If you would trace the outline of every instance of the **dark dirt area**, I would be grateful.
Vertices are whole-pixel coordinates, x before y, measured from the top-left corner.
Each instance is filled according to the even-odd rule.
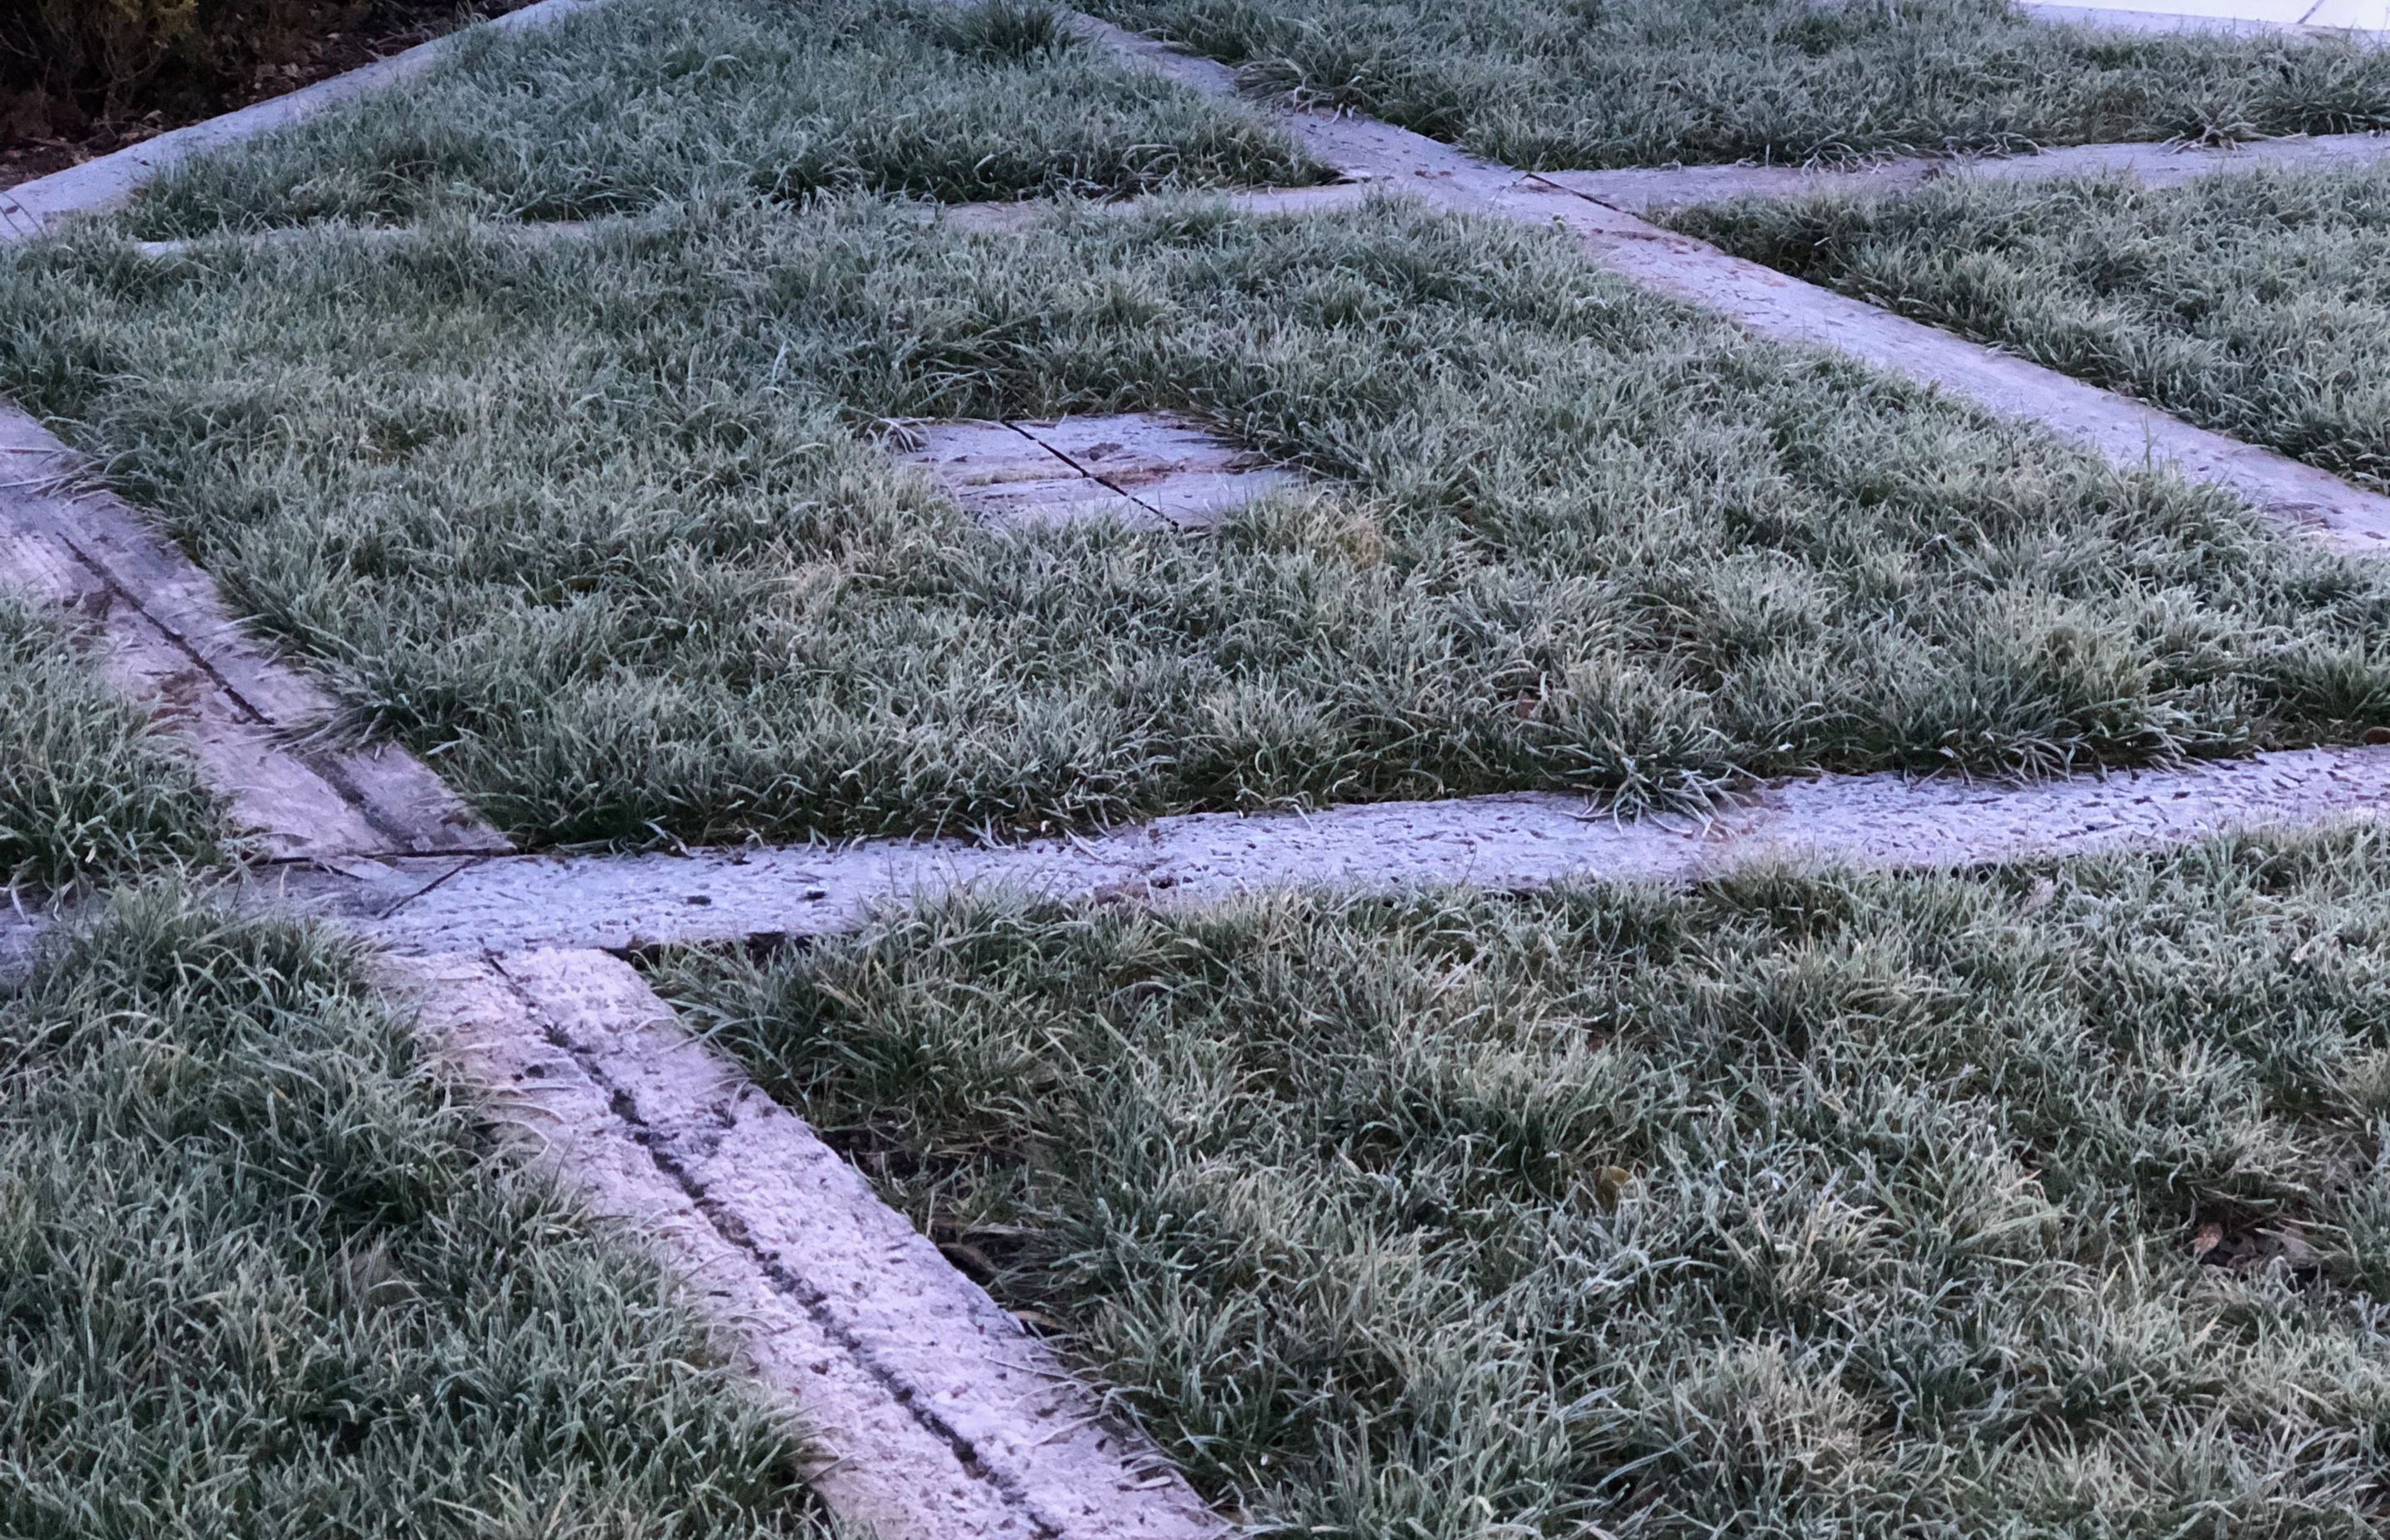
[[[282,95],[418,45],[476,19],[520,8],[531,0],[128,0],[96,6],[85,0],[14,0],[0,8],[0,188],[17,186],[185,125]]]

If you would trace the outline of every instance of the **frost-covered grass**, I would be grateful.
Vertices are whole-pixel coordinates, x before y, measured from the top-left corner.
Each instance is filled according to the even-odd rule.
[[[142,235],[167,237],[328,220],[386,225],[448,213],[537,222],[585,219],[687,202],[801,201],[825,192],[860,190],[953,201],[1060,195],[1105,198],[1182,187],[1306,184],[1323,176],[1259,110],[1207,99],[1124,67],[1073,38],[1057,7],[1034,0],[611,0],[592,11],[512,36],[482,35],[430,79],[370,97],[258,146],[187,164],[154,186],[131,217]]]
[[[2390,171],[2223,175],[2156,191],[2123,176],[2020,186],[1966,179],[1937,180],[1913,195],[1879,200],[1844,195],[1678,211],[1672,222],[1754,259],[1979,339],[2378,488],[2390,486]]]
[[[770,838],[1099,823],[1171,811],[1545,788],[1684,807],[1754,775],[1898,767],[2027,776],[2349,739],[2390,718],[2390,574],[2264,527],[2229,496],[2106,465],[1842,364],[1769,346],[1597,273],[1557,237],[1384,204],[1341,215],[1269,221],[1185,203],[1134,216],[1061,211],[1022,233],[980,234],[860,198],[804,211],[738,210],[533,242],[494,225],[212,242],[158,259],[97,233],[0,257],[0,378],[60,420],[252,612],[325,670],[356,725],[398,733],[509,829],[544,841]],[[1210,540],[1088,526],[1025,536],[983,529],[876,443],[884,419],[1132,410],[1189,411],[1316,479],[1310,492],[1265,500]]]
[[[798,1445],[720,1355],[652,1263],[493,1149],[476,1114],[430,1074],[408,1026],[369,990],[353,951],[297,928],[228,918],[169,887],[122,892],[108,916],[19,989],[0,991],[0,1532],[101,1538],[566,1535],[580,1540],[748,1540],[819,1535],[822,1523],[796,1480]]]
[[[2001,0],[1090,0],[1086,8],[1240,66],[1254,88],[1362,109],[1509,163],[1539,169],[1763,160],[1797,162],[1889,152],[2011,151],[2057,144],[2340,132],[2390,124],[2390,53],[2354,41],[2101,32],[2030,20]]]
[[[61,889],[156,867],[206,862],[222,853],[226,832],[219,802],[201,784],[195,768],[154,726],[146,712],[107,685],[94,658],[76,649],[70,628],[0,592],[0,887]]]
[[[658,964],[661,984],[997,1295],[1117,1389],[1215,1500],[1272,1534],[1358,1536],[2373,1536],[2383,1532],[2390,1356],[2390,845],[2371,831],[1959,877],[1754,876],[1685,893],[1594,888],[1539,896],[1276,897],[1176,914],[957,902],[758,961],[680,953]]]

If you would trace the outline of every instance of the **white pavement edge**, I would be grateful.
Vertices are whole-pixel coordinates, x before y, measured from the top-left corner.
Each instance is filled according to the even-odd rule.
[[[2162,0],[2145,6],[2090,3],[2059,3],[2055,0],[2018,0],[2018,10],[2044,22],[2125,32],[2153,33],[2199,32],[2345,38],[2376,47],[2389,42],[2390,12],[2358,4],[2269,5],[2261,0],[2226,0],[2225,4],[2169,9]]]

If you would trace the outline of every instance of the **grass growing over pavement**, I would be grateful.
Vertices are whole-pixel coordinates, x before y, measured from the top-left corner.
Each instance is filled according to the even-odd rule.
[[[55,889],[160,866],[208,861],[219,853],[225,832],[220,804],[202,786],[193,765],[153,729],[145,713],[107,686],[93,661],[72,650],[66,628],[0,594],[0,889]]]
[[[2119,176],[2019,186],[1965,180],[1936,181],[1913,196],[1877,200],[1837,194],[1774,204],[1754,201],[1677,212],[1671,222],[1763,263],[1967,334],[2374,487],[2390,487],[2390,171],[2218,176],[2157,191]]]
[[[1559,6],[1529,0],[1092,0],[1085,8],[1244,67],[1255,86],[1360,109],[1506,162],[1536,169],[1762,160],[1799,161],[1888,151],[2011,150],[2073,143],[2347,131],[2390,124],[2390,54],[2357,42],[2102,32],[2031,21],[1998,0],[1594,0]]]
[[[1382,206],[1335,218],[1266,222],[1193,206],[1133,217],[1073,212],[1026,235],[972,235],[859,199],[793,215],[755,210],[565,243],[448,226],[400,240],[328,233],[146,259],[97,234],[0,258],[0,380],[62,419],[136,505],[155,508],[243,607],[323,664],[355,724],[399,733],[508,828],[549,841],[708,839],[1088,824],[1176,810],[1548,788],[1682,807],[1750,775],[1905,766],[2024,776],[2352,738],[2390,717],[2390,574],[2261,528],[2229,497],[2106,466],[1830,360],[1771,349],[1589,270],[1557,237]],[[983,531],[870,442],[880,418],[1186,409],[1322,478],[1316,493],[1261,503],[1212,540],[1090,527],[1024,536]]]
[[[227,920],[164,890],[122,897],[97,930],[0,1004],[0,1530],[14,1535],[139,1536],[713,1536],[815,1535],[819,1526],[792,1481],[794,1451],[643,1261],[598,1238],[572,1207],[486,1151],[467,1117],[424,1073],[405,1028],[370,996],[353,956],[298,930]]]
[[[240,155],[200,160],[161,180],[132,215],[140,233],[160,238],[322,220],[396,224],[443,211],[527,220],[585,219],[679,201],[802,200],[828,190],[860,189],[956,201],[1071,194],[1103,198],[1181,186],[1308,184],[1324,176],[1253,109],[1211,101],[1115,65],[1074,39],[1042,0],[610,0],[597,11],[523,34],[482,37],[429,83],[376,96]]]
[[[959,901],[760,962],[682,953],[659,962],[661,984],[996,1293],[1113,1383],[1212,1496],[1276,1534],[1468,1536],[2379,1535],[2390,1397],[2390,843],[2367,830],[2291,844],[2252,839],[2178,854],[1957,878],[1747,877],[1685,894],[1600,888],[1538,897],[1267,898],[1178,915]]]

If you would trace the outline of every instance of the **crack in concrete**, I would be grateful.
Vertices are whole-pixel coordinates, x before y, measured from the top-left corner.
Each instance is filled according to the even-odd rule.
[[[1162,511],[1113,479],[1089,468],[1062,449],[1037,439],[1016,422],[1008,419],[1006,425],[1061,460],[1083,477],[1104,487],[1136,507],[1163,525],[1173,522]]]

